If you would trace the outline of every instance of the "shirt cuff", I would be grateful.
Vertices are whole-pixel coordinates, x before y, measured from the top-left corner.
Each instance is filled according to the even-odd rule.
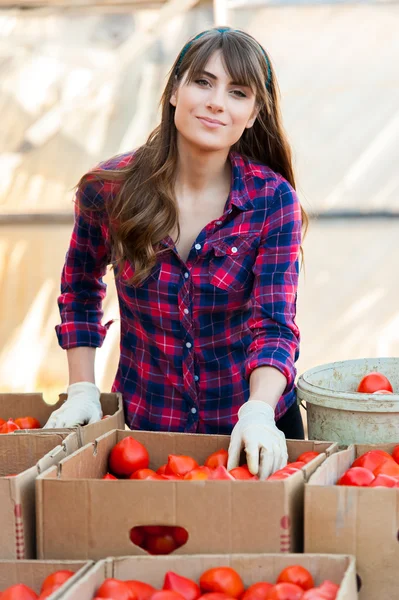
[[[287,363],[271,357],[261,357],[262,352],[260,351],[246,360],[243,366],[243,376],[246,381],[249,381],[249,378],[253,370],[259,367],[266,366],[270,366],[279,370],[287,379],[287,385],[282,395],[286,394],[292,387],[294,383],[296,374],[296,367],[289,361]]]
[[[69,349],[77,347],[101,347],[103,343],[109,327],[114,321],[110,320],[105,325],[93,323],[65,322],[55,326],[55,329],[59,345],[64,349]]]

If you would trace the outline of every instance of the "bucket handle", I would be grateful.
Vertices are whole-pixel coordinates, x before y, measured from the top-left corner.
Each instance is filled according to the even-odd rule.
[[[298,403],[306,412],[307,410],[307,408],[303,403],[301,399]]]

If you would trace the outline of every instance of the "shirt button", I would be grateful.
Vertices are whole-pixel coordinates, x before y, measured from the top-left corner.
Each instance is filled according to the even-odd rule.
[[[184,276],[186,279],[189,277],[189,273],[187,272],[186,273],[185,271]]]
[[[199,243],[195,244],[195,248],[196,250],[200,250],[201,248],[201,244],[197,244]]]
[[[192,346],[193,345],[189,342],[187,342],[186,345],[187,348],[191,348]]]
[[[219,220],[217,221],[216,222],[217,225],[221,225],[222,223],[223,222]]]
[[[196,375],[194,375],[194,380],[197,381],[199,380],[199,377]]]
[[[197,410],[195,407],[192,407],[191,409],[191,413],[194,414],[196,414]]]
[[[233,253],[236,253],[237,252],[237,248],[236,247],[232,247],[232,249],[231,249]]]
[[[189,310],[186,308],[185,307],[183,312],[185,312],[183,313],[187,315],[188,313],[189,315]]]

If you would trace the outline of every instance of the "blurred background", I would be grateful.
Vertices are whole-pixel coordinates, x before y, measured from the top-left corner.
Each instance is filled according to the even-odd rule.
[[[0,0],[0,392],[43,392],[47,402],[53,402],[68,383],[66,353],[58,347],[54,327],[59,321],[57,302],[61,271],[73,224],[73,187],[84,172],[100,161],[141,145],[159,120],[158,103],[169,69],[187,38],[214,25],[228,25],[249,31],[267,49],[274,63],[281,90],[284,122],[292,145],[300,197],[312,220],[304,245],[306,266],[301,275],[297,319],[302,337],[298,373],[325,362],[370,356],[399,356],[398,248],[399,244],[399,5],[394,2],[305,1],[185,0],[152,1],[116,0]],[[105,392],[111,388],[119,357],[119,320],[110,328],[103,347],[97,353],[96,373],[98,386]],[[112,275],[108,273],[104,321],[118,317],[118,307]]]

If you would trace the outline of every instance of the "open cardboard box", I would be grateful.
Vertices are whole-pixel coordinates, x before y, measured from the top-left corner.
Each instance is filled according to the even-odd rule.
[[[76,450],[78,446],[78,439],[75,433],[43,431],[34,435],[27,433],[0,435],[0,529],[1,533],[0,546],[0,559],[12,559],[35,558],[36,551],[35,488],[35,480],[38,474],[47,469]]]
[[[25,584],[39,594],[42,583],[47,576],[56,571],[61,570],[69,570],[76,573],[60,587],[56,592],[48,596],[48,600],[54,600],[59,597],[72,586],[78,582],[81,576],[85,574],[94,564],[92,561],[42,561],[20,560],[16,561],[8,560],[0,560],[0,592],[13,585],[20,584]]]
[[[219,566],[230,566],[238,572],[243,580],[245,588],[259,581],[269,581],[274,583],[281,570],[287,566],[295,564],[301,565],[308,569],[313,576],[316,585],[320,585],[324,579],[328,579],[339,585],[340,589],[336,600],[357,600],[354,557],[348,556],[289,554],[242,554],[232,555],[224,554],[222,555],[203,555],[156,557],[132,557],[108,558],[95,564],[87,573],[62,596],[62,600],[92,600],[97,589],[106,578],[115,578],[123,580],[134,579],[143,581],[152,585],[157,589],[162,588],[165,572],[173,571],[183,576],[191,578],[198,582],[200,575],[207,569]]]
[[[7,420],[10,418],[14,418],[29,416],[36,417],[43,427],[53,411],[59,409],[67,398],[67,394],[60,394],[58,402],[53,405],[46,403],[41,393],[4,393],[0,395],[0,418]],[[55,429],[52,431],[65,432],[76,432],[78,437],[79,447],[93,441],[98,437],[109,431],[116,429],[124,429],[125,425],[122,398],[121,393],[103,393],[100,397],[103,413],[110,416],[96,423],[90,424],[69,429]],[[35,433],[42,430],[29,430],[30,433]]]
[[[359,444],[350,446],[345,450],[329,457],[310,478],[309,482],[305,487],[305,552],[349,553],[356,556],[356,564],[361,600],[393,600],[399,597],[398,571],[399,557],[399,489],[343,486],[334,485],[357,457],[370,450],[379,448],[391,453],[396,444],[372,445]]]
[[[100,559],[108,556],[145,555],[145,551],[131,542],[129,536],[131,528],[142,525],[184,526],[190,535],[187,543],[176,550],[177,554],[257,552],[282,552],[301,551],[303,544],[303,505],[304,483],[310,475],[337,446],[328,442],[288,441],[289,458],[293,462],[303,451],[314,450],[322,453],[301,470],[285,480],[273,481],[145,481],[129,480],[105,481],[101,479],[108,469],[108,456],[114,445],[123,438],[131,436],[144,444],[150,455],[150,468],[157,469],[167,461],[168,454],[188,454],[202,464],[210,453],[229,446],[230,436],[133,431],[114,431],[100,437],[94,444],[87,445],[38,477],[36,484],[37,504],[38,558]]]

